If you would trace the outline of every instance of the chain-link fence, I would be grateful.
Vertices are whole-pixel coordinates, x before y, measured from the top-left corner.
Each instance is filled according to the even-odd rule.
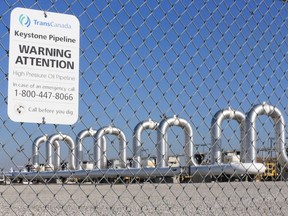
[[[31,1],[1,0],[0,13],[0,105],[1,180],[0,193],[1,215],[195,215],[286,215],[287,210],[288,188],[286,182],[288,175],[286,145],[287,100],[288,70],[287,54],[288,46],[288,5],[283,1],[145,1],[77,1],[69,0]],[[16,7],[40,10],[47,15],[52,12],[75,15],[80,23],[79,118],[74,125],[12,122],[7,115],[10,13]]]

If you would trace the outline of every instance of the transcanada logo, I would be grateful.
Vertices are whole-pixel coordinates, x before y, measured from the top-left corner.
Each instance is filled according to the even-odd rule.
[[[22,26],[29,27],[31,23],[31,21],[29,17],[27,15],[21,14],[19,17],[19,22]]]
[[[53,27],[60,28],[71,29],[71,25],[67,23],[57,23],[53,21],[48,22],[42,21],[41,21],[34,19],[33,22],[34,25],[39,26]]]

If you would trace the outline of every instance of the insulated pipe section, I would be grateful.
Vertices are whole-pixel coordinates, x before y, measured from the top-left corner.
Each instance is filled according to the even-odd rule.
[[[215,163],[219,164],[222,163],[221,139],[221,128],[222,122],[226,119],[233,119],[237,121],[239,123],[240,127],[240,141],[241,155],[240,157],[242,161],[243,159],[245,146],[244,148],[245,142],[244,143],[245,135],[245,115],[242,113],[238,111],[237,111],[230,108],[222,110],[221,110],[216,113],[213,118],[211,124],[211,143],[212,147],[211,152],[211,164],[215,164]]]
[[[83,140],[88,137],[92,137],[94,138],[97,131],[92,129],[93,128],[89,128],[84,130],[79,133],[76,139],[76,161],[77,169],[80,170],[82,169],[83,157]],[[106,147],[106,140],[104,136],[103,135],[101,143],[103,144],[102,149],[104,148],[104,144]]]
[[[104,175],[106,179],[107,178],[129,177],[133,178],[137,177],[141,178],[166,177],[171,177],[178,176],[183,172],[182,168],[178,167],[174,167],[170,168],[157,168],[157,170],[155,173],[155,168],[145,168],[137,169],[133,168],[121,169],[106,169],[102,170],[96,169],[90,170],[86,170],[66,171],[68,170],[53,172],[55,171],[45,172],[25,172],[21,171],[13,172],[9,173],[9,179],[13,179],[20,176],[22,178],[26,180],[38,180],[42,181],[46,178],[48,183],[52,179],[69,178],[73,175],[74,178],[86,179],[89,178],[93,179],[96,178],[103,178]]]
[[[35,139],[32,146],[32,163],[33,169],[38,169],[39,165],[39,153],[40,145],[43,143],[47,142],[48,138],[48,135],[45,135],[41,136]]]
[[[54,142],[53,140],[53,144],[52,142],[54,153],[53,151],[54,159],[54,164],[53,162],[54,168],[55,170],[59,170],[61,165],[61,159],[60,155],[61,155],[60,143],[56,140]]]
[[[246,124],[247,135],[246,140],[246,152],[247,150],[246,159],[245,163],[256,163],[257,156],[256,147],[257,136],[256,127],[256,120],[259,115],[266,115],[272,118],[274,122],[275,138],[275,145],[276,155],[281,166],[283,167],[288,164],[288,160],[285,149],[285,123],[284,118],[281,112],[278,108],[268,104],[264,102],[263,104],[256,105],[251,109],[247,115]]]
[[[143,143],[142,142],[141,136],[143,131],[148,129],[152,130],[156,130],[158,126],[158,123],[149,119],[148,121],[144,121],[137,124],[134,130],[133,141],[133,156],[134,154],[133,163],[133,167],[136,168],[141,168],[141,151]]]
[[[73,139],[67,135],[61,134],[53,134],[49,139],[46,144],[47,152],[46,150],[46,155],[48,163],[47,166],[51,168],[53,167],[52,154],[52,144],[54,147],[54,153],[55,161],[54,166],[55,164],[55,170],[59,169],[61,161],[60,160],[60,148],[59,141],[65,141],[68,146],[69,150],[68,161],[68,169],[73,170],[75,170],[75,145]]]
[[[77,136],[76,139],[76,165],[77,170],[81,170],[83,168],[81,168],[83,160],[83,142],[84,138],[89,137],[94,137],[96,133],[96,131],[91,128],[81,131]]]
[[[45,170],[48,171],[54,170],[53,159],[52,157],[54,152],[54,161],[57,161],[58,159],[58,157],[56,158],[57,155],[60,155],[60,145],[57,141],[51,142],[51,136],[50,139],[47,140],[46,145],[46,165]],[[53,135],[54,136],[57,134]]]
[[[94,154],[95,168],[101,169],[105,169],[107,166],[107,157],[106,148],[107,150],[106,141],[104,144],[102,141],[102,137],[107,134],[111,134],[117,136],[119,140],[119,163],[121,168],[126,168],[127,166],[126,144],[126,138],[123,132],[119,129],[118,128],[109,126],[101,129],[97,131],[95,135]]]
[[[193,146],[194,148],[193,141],[193,133],[192,128],[189,123],[185,120],[174,116],[174,117],[162,120],[159,125],[158,129],[157,138],[157,166],[158,168],[162,168],[167,167],[168,163],[168,151],[167,132],[169,127],[174,126],[179,126],[184,129],[185,137],[185,144],[184,148],[186,159],[186,165],[188,166],[195,165],[193,166],[198,166],[198,165],[194,157]]]

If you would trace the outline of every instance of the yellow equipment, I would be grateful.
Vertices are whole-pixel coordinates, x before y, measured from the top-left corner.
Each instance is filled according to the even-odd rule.
[[[265,163],[266,169],[263,175],[263,180],[276,180],[278,176],[277,168],[276,163],[272,162],[267,162]]]

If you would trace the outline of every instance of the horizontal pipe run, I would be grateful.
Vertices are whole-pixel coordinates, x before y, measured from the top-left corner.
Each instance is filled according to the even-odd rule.
[[[263,174],[267,168],[261,163],[231,163],[229,164],[219,164],[207,165],[191,166],[187,168],[177,167],[153,168],[134,168],[116,169],[112,168],[99,170],[99,169],[88,170],[60,171],[29,172],[12,172],[6,175],[9,178],[22,178],[28,180],[41,180],[46,179],[69,178],[77,178],[84,179],[88,177],[92,179],[95,178],[101,178],[105,176],[106,178],[129,177],[138,177],[142,178],[155,177],[169,177],[178,176],[184,173],[187,173],[186,169],[188,169],[188,173],[191,175],[199,174],[205,176],[211,174],[216,176],[221,174],[232,175],[242,175],[246,174],[251,175]]]
[[[116,169],[105,169],[101,170],[97,169],[91,170],[59,171],[55,172],[51,171],[39,172],[12,172],[6,176],[12,179],[16,177],[21,178],[28,180],[38,180],[49,179],[66,178],[70,178],[70,177],[83,179],[88,177],[93,179],[94,178],[102,178],[104,175],[106,178],[129,177],[142,177],[140,178],[149,177],[171,177],[176,176],[181,174],[182,168],[178,167],[174,167],[168,168],[141,168],[140,169],[136,168]]]
[[[231,163],[227,164],[221,164],[205,165],[194,167],[196,166],[190,166],[189,171],[189,172],[193,174],[196,173],[205,176],[210,174],[215,175],[219,175],[223,174],[230,175],[242,175],[246,174],[253,175],[262,174],[265,172],[266,168],[264,164],[260,163]]]

